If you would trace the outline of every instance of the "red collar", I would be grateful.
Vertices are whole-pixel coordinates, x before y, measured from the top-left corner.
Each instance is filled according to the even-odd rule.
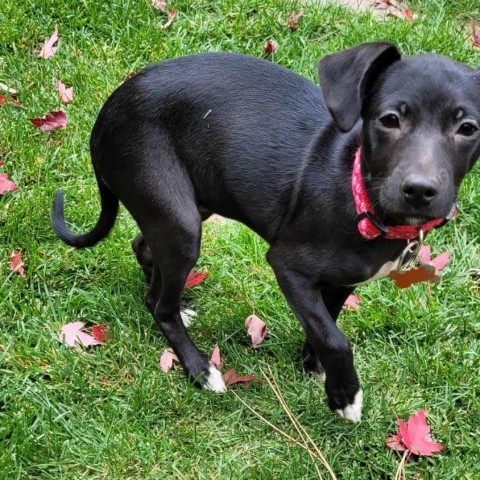
[[[420,230],[426,232],[436,227],[440,226],[451,218],[456,215],[456,211],[452,209],[452,214],[445,219],[434,219],[422,225],[418,226],[401,225],[397,226],[386,226],[376,217],[364,184],[361,172],[361,149],[356,150],[352,178],[352,191],[358,216],[357,219],[357,226],[360,233],[366,240],[371,240],[381,236],[388,239],[398,239],[409,240],[417,238]]]

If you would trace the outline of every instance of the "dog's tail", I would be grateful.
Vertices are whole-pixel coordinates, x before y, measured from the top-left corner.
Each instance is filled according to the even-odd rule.
[[[57,237],[67,244],[74,247],[79,248],[91,247],[107,236],[114,224],[118,213],[119,201],[102,179],[96,171],[96,176],[101,199],[101,211],[100,216],[95,226],[90,232],[83,234],[76,234],[69,229],[66,224],[64,214],[64,199],[62,190],[57,190],[52,209],[52,225]]]

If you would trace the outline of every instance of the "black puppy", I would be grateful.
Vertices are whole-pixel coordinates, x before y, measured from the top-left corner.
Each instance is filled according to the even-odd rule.
[[[326,376],[325,386],[330,407],[354,422],[361,419],[362,395],[349,342],[335,323],[344,302],[357,284],[386,275],[395,267],[408,242],[450,217],[461,181],[480,155],[480,71],[436,54],[401,58],[395,46],[387,43],[370,43],[328,56],[319,62],[320,88],[297,74],[267,61],[235,54],[205,54],[163,61],[145,69],[119,87],[109,98],[100,112],[91,136],[91,155],[103,206],[97,224],[88,234],[76,235],[65,226],[62,192],[58,192],[53,207],[53,226],[58,237],[68,244],[80,248],[93,245],[106,236],[114,224],[120,200],[136,220],[143,234],[133,244],[150,283],[146,303],[190,378],[219,393],[226,389],[221,376],[190,338],[180,316],[181,296],[187,275],[199,257],[202,220],[214,212],[243,222],[271,244],[266,257],[288,302],[306,332],[305,352],[308,367]]]

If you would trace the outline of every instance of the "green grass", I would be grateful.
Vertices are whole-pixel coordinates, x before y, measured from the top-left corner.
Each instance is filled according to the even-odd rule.
[[[129,72],[160,59],[206,51],[236,51],[261,56],[264,40],[274,37],[280,45],[272,60],[316,79],[316,62],[322,55],[365,41],[387,39],[398,44],[405,54],[434,51],[477,66],[480,52],[468,43],[464,20],[480,18],[480,6],[477,0],[410,2],[417,19],[413,24],[393,19],[382,22],[367,14],[359,16],[336,7],[323,8],[307,5],[298,30],[293,33],[281,23],[297,5],[275,0],[179,0],[171,4],[179,13],[168,31],[156,27],[167,19],[142,0],[104,2],[63,0],[3,0],[0,9],[0,81],[19,88],[23,108],[0,107],[0,146],[7,171],[21,189],[0,197],[0,345],[0,479],[304,479],[317,478],[309,454],[285,441],[246,410],[231,392],[221,396],[193,389],[178,370],[164,375],[157,364],[165,343],[143,305],[146,285],[128,244],[138,230],[123,210],[110,237],[94,249],[76,252],[55,239],[49,224],[49,210],[55,189],[62,186],[67,194],[67,216],[79,230],[87,230],[98,215],[97,189],[90,164],[88,148],[89,134],[102,103]],[[436,479],[480,479],[478,439],[480,432],[479,291],[466,272],[480,265],[480,172],[478,166],[462,187],[459,218],[428,239],[436,252],[449,248],[453,257],[442,280],[429,289],[423,285],[399,291],[387,280],[358,288],[363,309],[343,314],[341,326],[354,345],[357,367],[366,393],[364,419],[359,426],[343,422],[328,410],[322,384],[303,371],[299,355],[303,336],[298,323],[291,314],[264,259],[266,244],[240,224],[206,225],[199,269],[209,269],[209,279],[187,294],[200,316],[190,331],[198,345],[208,353],[217,342],[225,358],[225,368],[258,375],[270,365],[290,407],[320,446],[339,479],[393,479],[400,456],[385,446],[385,438],[396,430],[395,416],[403,418],[424,407],[436,438],[446,449],[436,457],[407,463],[407,478]],[[108,324],[114,338],[105,346],[84,351],[64,348],[56,338],[62,324],[75,320]],[[36,130],[27,120],[60,107],[54,84],[55,77],[75,87],[75,100],[64,108],[70,120],[66,130],[48,134]],[[239,395],[273,423],[295,435],[286,415],[267,386],[254,385],[248,390],[236,389]],[[258,349],[250,348],[242,323],[253,309],[268,323],[269,337]],[[47,61],[34,55],[57,24],[61,39],[57,54]],[[8,270],[9,256],[13,248],[21,249],[27,269],[24,279]]]

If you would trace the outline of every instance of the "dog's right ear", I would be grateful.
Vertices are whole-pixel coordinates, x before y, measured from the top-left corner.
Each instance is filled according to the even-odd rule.
[[[327,106],[339,129],[344,132],[351,130],[360,117],[362,102],[373,86],[374,82],[385,69],[400,58],[400,54],[395,46],[386,42],[379,42],[375,43],[365,43],[344,51],[327,56],[320,60],[318,67],[320,83]]]

